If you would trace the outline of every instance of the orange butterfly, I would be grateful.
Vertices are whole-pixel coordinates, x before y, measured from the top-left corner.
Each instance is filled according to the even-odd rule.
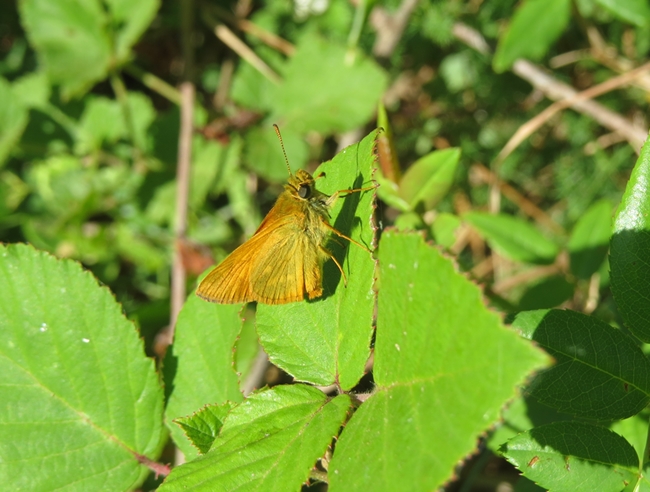
[[[315,180],[308,171],[300,170],[293,176],[290,169],[278,127],[274,126],[281,144],[289,172],[289,180],[273,207],[250,239],[236,249],[201,281],[196,291],[197,295],[206,300],[219,303],[240,303],[254,301],[267,304],[282,304],[300,301],[306,297],[313,299],[322,295],[322,269],[324,262],[332,258],[347,283],[342,267],[333,255],[325,246],[331,232],[369,251],[366,247],[343,234],[329,224],[329,209],[341,193],[349,193],[369,190],[375,187],[339,191],[329,196],[315,189]]]

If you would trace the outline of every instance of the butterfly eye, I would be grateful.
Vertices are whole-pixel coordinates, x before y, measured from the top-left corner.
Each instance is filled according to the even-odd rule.
[[[311,194],[311,188],[307,185],[302,184],[304,185],[300,185],[298,192],[299,197],[303,199],[308,199]]]

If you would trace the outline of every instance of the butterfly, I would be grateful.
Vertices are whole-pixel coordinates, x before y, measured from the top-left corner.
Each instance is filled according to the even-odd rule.
[[[319,191],[315,186],[316,179],[307,171],[299,170],[294,175],[291,171],[278,127],[273,125],[280,141],[289,173],[289,180],[274,205],[251,238],[237,248],[201,281],[195,293],[200,297],[211,302],[228,304],[255,301],[266,304],[282,304],[317,298],[323,295],[322,279],[323,275],[323,263],[332,258],[347,285],[347,280],[341,265],[326,246],[331,234],[341,237],[370,252],[368,248],[335,229],[330,223],[329,209],[341,194],[372,190],[376,187],[341,190],[329,196]]]

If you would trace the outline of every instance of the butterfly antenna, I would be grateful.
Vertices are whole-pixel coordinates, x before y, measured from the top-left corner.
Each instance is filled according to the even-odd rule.
[[[281,134],[279,128],[277,124],[273,124],[276,134],[280,142],[281,147],[283,152],[287,168],[290,176],[292,176],[292,174],[288,159],[283,142]]]

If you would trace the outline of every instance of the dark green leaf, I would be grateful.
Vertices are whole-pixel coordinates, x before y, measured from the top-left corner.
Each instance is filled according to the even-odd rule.
[[[650,289],[647,284],[650,277],[650,191],[650,141],[646,141],[628,182],[626,190],[616,215],[610,247],[611,288],[619,311],[630,331],[644,342],[650,342]]]
[[[536,375],[528,390],[539,401],[560,411],[574,415],[601,420],[611,420],[625,418],[636,414],[650,402],[650,362],[640,349],[622,332],[595,318],[572,311],[542,310],[519,313],[512,325],[522,330],[524,336],[535,341],[555,358],[556,364],[551,368]]]
[[[538,309],[545,309],[559,306],[572,297],[574,290],[573,285],[567,281],[565,277],[561,276],[555,276],[546,278],[528,288],[524,293],[518,303],[518,309],[524,311]]]
[[[1,167],[20,138],[28,122],[28,110],[20,100],[16,98],[11,86],[5,79],[0,78],[0,167]]]
[[[572,271],[578,278],[588,279],[599,269],[606,257],[611,232],[612,212],[612,204],[607,200],[602,200],[592,205],[584,214],[574,227],[568,245]]]
[[[574,422],[558,422],[549,425],[538,427],[517,436],[503,446],[502,451],[506,458],[520,470],[525,476],[549,490],[562,491],[591,490],[601,492],[619,492],[628,484],[637,482],[639,459],[631,445],[622,437],[608,429],[584,423]]]

